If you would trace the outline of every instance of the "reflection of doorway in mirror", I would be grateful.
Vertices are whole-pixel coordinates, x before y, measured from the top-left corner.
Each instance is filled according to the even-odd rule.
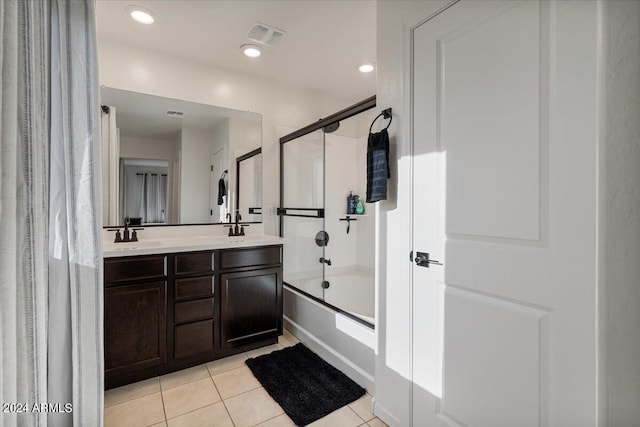
[[[128,217],[133,224],[167,224],[169,215],[168,208],[169,183],[170,183],[168,174],[169,164],[168,160],[134,159],[123,159],[123,179],[122,184],[124,197],[123,210],[123,217]]]
[[[228,196],[229,174],[225,172],[224,149],[221,149],[212,154],[211,160],[210,209],[210,223],[216,223],[225,222],[229,204],[228,201]],[[224,180],[224,187],[226,191],[220,194],[221,187],[220,184],[220,180]],[[219,204],[221,200],[223,204]]]

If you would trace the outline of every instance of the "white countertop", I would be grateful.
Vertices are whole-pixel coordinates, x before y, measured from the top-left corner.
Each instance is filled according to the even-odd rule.
[[[142,239],[137,242],[116,243],[110,242],[103,242],[103,254],[104,258],[109,258],[140,255],[161,254],[166,253],[221,249],[226,249],[283,244],[287,239],[273,235],[257,234],[250,234],[245,236],[236,236],[232,237],[224,236],[202,235],[178,237],[172,237],[152,238]]]

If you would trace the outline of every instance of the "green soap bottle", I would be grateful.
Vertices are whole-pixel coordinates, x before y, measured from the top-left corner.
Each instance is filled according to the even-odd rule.
[[[365,211],[364,201],[363,201],[362,197],[357,197],[356,210],[356,214],[362,215]]]

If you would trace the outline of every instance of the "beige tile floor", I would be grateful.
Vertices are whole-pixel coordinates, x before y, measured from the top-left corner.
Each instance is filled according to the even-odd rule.
[[[104,423],[105,427],[249,427],[289,427],[294,425],[278,404],[269,396],[244,363],[246,359],[296,344],[298,340],[286,330],[284,335],[279,338],[278,344],[250,351],[173,373],[132,384],[105,392]],[[336,411],[313,423],[312,427],[382,427],[387,426],[371,413],[371,396],[367,394],[357,401]]]

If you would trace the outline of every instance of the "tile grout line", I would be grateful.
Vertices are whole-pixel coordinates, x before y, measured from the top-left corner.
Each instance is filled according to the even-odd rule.
[[[151,395],[156,393],[166,391],[162,387],[160,379],[163,375],[158,376],[154,377],[148,379],[139,381],[135,383],[129,384],[121,387],[123,387],[152,379],[154,378],[158,380],[158,390],[147,392],[143,394],[139,395],[108,405],[104,405],[104,409],[111,407],[119,405],[140,398]],[[168,390],[175,388],[206,378],[204,376],[201,378],[199,378],[165,389]],[[206,362],[202,364],[205,368],[212,379],[214,374],[210,371],[207,365],[218,360],[224,360],[222,359],[217,359],[210,362]],[[235,367],[216,373],[215,375],[233,370],[239,367]],[[118,388],[105,391],[106,392],[112,391]],[[165,375],[173,374],[173,372],[170,373]],[[190,369],[189,367],[184,369]],[[179,370],[174,372],[180,372]],[[242,353],[245,354],[245,352]],[[227,356],[232,357],[233,356]]]
[[[350,409],[361,419],[365,422],[364,423],[368,425],[369,424],[367,423],[377,417],[376,416],[371,410],[370,413],[372,414],[372,418],[368,420],[364,420],[364,418],[356,411],[349,405],[351,405],[361,399],[358,399],[346,405]],[[368,392],[365,392],[365,394],[371,396]]]
[[[243,365],[225,369],[219,372],[214,373],[206,366],[210,376],[213,378],[214,375],[225,373],[243,366],[247,366],[244,363],[247,360],[245,356],[245,360],[244,358],[243,363]],[[209,362],[205,363],[205,365],[215,362],[219,360],[223,360],[224,358],[223,359],[219,359]],[[236,354],[242,354],[246,356],[245,353],[244,352]],[[233,357],[237,355],[231,355],[233,356],[227,356],[229,357]]]
[[[171,420],[177,418],[181,416],[201,409],[210,406],[214,405],[219,402],[214,402],[203,406],[199,408],[196,408],[181,414],[175,416],[171,418]],[[170,390],[199,381],[206,379],[208,377],[203,377],[174,387],[168,388],[167,391]],[[221,400],[219,401],[223,401],[216,387],[212,377],[209,374],[209,378],[216,389]],[[169,419],[166,414],[166,409],[165,412],[165,422],[166,420],[167,424]],[[164,399],[163,401],[163,407],[164,405]]]
[[[367,420],[365,420],[354,410],[349,406],[351,404],[344,405],[359,418],[364,422],[362,423],[368,424]],[[352,402],[353,403],[356,401]]]
[[[190,410],[190,411],[175,416],[170,419],[165,419],[165,422],[169,423],[168,422],[169,420],[173,420],[177,418],[179,418],[185,415],[201,410],[208,407],[213,406],[217,404],[223,402],[221,401],[217,402],[211,403],[202,407]]]
[[[281,414],[279,414],[273,417],[263,421],[259,422],[259,423],[252,426],[250,427],[255,427],[279,417],[283,415],[288,416],[285,411]]]
[[[168,422],[165,405],[164,401],[164,397],[162,387],[160,383],[160,385],[161,391],[160,391],[163,408],[164,418],[165,425],[168,426]]]
[[[213,382],[215,388],[219,395],[224,408],[233,426],[235,427],[235,423],[228,409],[224,400],[221,395],[219,390],[214,380],[213,381],[213,377],[210,372],[212,382]]]
[[[162,391],[159,383],[158,382],[159,388],[161,390],[147,393],[146,393],[142,395],[130,398],[114,404],[112,404],[108,406],[104,405],[104,409],[122,404],[133,400],[151,395]],[[159,375],[158,377],[153,377],[159,379]],[[143,380],[141,381],[145,381],[147,380]],[[135,384],[137,383],[133,383],[131,384]],[[110,389],[113,390],[115,389]]]
[[[169,420],[167,416],[164,400],[164,394],[163,392],[201,380],[207,377],[198,378],[170,387],[165,390],[162,386],[161,378],[163,375],[152,377],[157,379],[158,390],[139,395],[104,407],[105,409],[130,402],[134,400],[155,394],[160,392],[163,409],[164,418],[163,422],[168,425]],[[213,378],[214,374],[209,368],[208,364],[215,361],[207,362],[202,364],[206,370],[218,394],[232,423],[235,427],[235,424],[227,407],[224,399],[223,399]],[[249,352],[259,349],[254,349],[237,354],[242,354],[245,356],[242,365],[224,370],[215,374],[217,375],[235,370],[243,367],[247,367],[246,362],[249,358],[261,356],[262,354],[255,356],[250,356]],[[241,395],[264,387],[260,383],[257,387],[244,391],[233,396],[228,396],[227,400]],[[170,419],[174,419],[183,415],[196,411],[205,407],[214,405],[219,402],[215,402],[202,408],[198,408],[176,416]],[[278,342],[272,345],[277,347],[273,352],[290,346],[284,346]],[[287,413],[283,411],[283,413],[262,422],[269,421],[282,415]]]

